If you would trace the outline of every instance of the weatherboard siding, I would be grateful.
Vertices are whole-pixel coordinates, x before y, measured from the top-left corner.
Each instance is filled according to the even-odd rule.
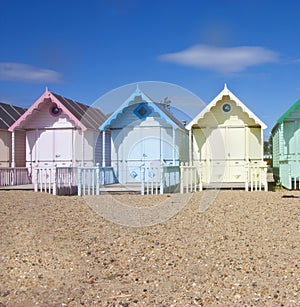
[[[299,181],[300,173],[300,110],[299,101],[297,101],[287,112],[282,115],[275,125],[272,130],[273,154],[273,172],[275,180],[280,182],[285,188],[290,189],[296,188],[291,182]]]
[[[74,127],[74,123],[69,119],[67,115],[63,113],[59,116],[55,116],[51,115],[50,111],[53,106],[53,104],[47,104],[43,105],[32,113],[31,118],[26,125],[26,129],[30,129],[51,128],[67,128]]]
[[[278,181],[279,179],[280,156],[280,138],[281,126],[277,126],[276,130],[274,132],[273,130],[272,141],[272,151],[273,149],[272,156],[272,161],[273,175],[275,180]]]
[[[11,133],[5,130],[0,130],[0,167],[10,167],[11,157]]]
[[[25,151],[26,145],[26,132],[24,131],[16,131],[15,134],[15,148],[14,146],[15,154],[15,166],[18,167],[24,167],[26,163],[26,155]]]
[[[140,122],[134,126],[128,126],[121,129],[111,131],[112,147],[112,165],[121,183],[128,183],[139,182],[141,179],[141,166],[145,164],[148,166],[152,163],[164,163],[168,165],[179,165],[180,161],[186,161],[188,158],[188,137],[187,133],[178,129],[173,130],[163,119],[150,117]],[[134,173],[136,177],[130,176]]]
[[[105,166],[111,166],[111,141],[110,143],[111,137],[111,132],[109,131],[100,131],[100,133],[97,138],[95,148],[95,163],[99,163],[102,167],[103,163],[103,149],[104,151]],[[103,148],[103,136],[105,133],[105,148]]]
[[[192,130],[192,158],[195,165],[199,167],[201,165],[202,178],[204,183],[217,182],[244,182],[248,181],[246,174],[246,168],[249,163],[261,163],[263,160],[263,138],[262,127],[264,124],[259,121],[253,113],[246,108],[225,86],[224,90],[201,112],[187,128]],[[227,113],[223,109],[224,104],[229,104],[231,107]],[[228,95],[224,95],[227,91]]]
[[[222,126],[231,126],[229,125],[236,126],[240,125],[244,126],[246,125],[253,126],[257,125],[254,120],[255,119],[250,118],[244,111],[233,102],[231,102],[232,107],[232,111],[228,114],[223,112],[222,110],[222,106],[225,101],[220,100],[222,101],[217,102],[215,106],[211,108],[210,112],[207,112],[203,118],[201,120],[199,124],[203,127],[214,127],[219,125]]]

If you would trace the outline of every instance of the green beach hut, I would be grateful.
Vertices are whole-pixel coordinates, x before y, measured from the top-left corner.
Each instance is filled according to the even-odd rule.
[[[300,165],[300,99],[295,103],[280,117],[275,125],[272,129],[271,133],[273,145],[273,169],[274,179],[282,184],[282,186],[288,189],[299,189]]]

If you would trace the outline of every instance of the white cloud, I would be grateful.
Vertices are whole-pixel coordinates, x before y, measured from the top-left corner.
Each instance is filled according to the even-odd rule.
[[[61,78],[61,74],[53,70],[45,69],[33,66],[26,64],[10,62],[0,62],[0,80],[5,81],[28,82],[39,83],[43,83],[47,82],[52,83],[58,83]]]
[[[224,73],[232,73],[241,71],[251,66],[278,61],[278,54],[271,50],[262,47],[252,46],[243,46],[226,48],[224,47],[219,47],[204,45],[196,45],[179,52],[166,54],[159,56],[161,60],[178,64],[200,68],[209,69]]]

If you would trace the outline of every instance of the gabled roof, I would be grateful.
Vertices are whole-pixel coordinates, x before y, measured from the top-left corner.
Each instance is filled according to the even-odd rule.
[[[238,98],[228,89],[226,83],[223,90],[205,107],[186,127],[189,131],[191,129],[193,125],[197,125],[199,120],[200,119],[204,117],[206,113],[210,112],[211,108],[215,106],[216,105],[218,101],[222,100],[223,96],[229,96],[231,101],[232,100],[235,102],[237,106],[241,107],[244,112],[248,114],[248,116],[254,120],[257,124],[261,126],[262,129],[266,129],[268,127],[252,112],[241,102],[239,98]]]
[[[295,111],[300,105],[300,99],[294,103],[278,120],[277,123],[280,124],[288,117],[289,117],[291,113]]]
[[[9,127],[14,124],[15,121],[26,112],[26,109],[24,108],[8,104],[2,103],[0,101],[0,129],[7,130],[8,130]]]
[[[133,93],[115,112],[110,115],[104,123],[100,126],[100,130],[106,130],[111,125],[112,121],[116,119],[118,115],[122,113],[125,108],[132,104],[138,103],[145,102],[154,109],[154,111],[158,113],[160,117],[164,119],[171,125],[175,128],[185,129],[185,127],[182,122],[175,117],[166,107],[166,106],[161,103],[156,102],[149,97],[140,90],[138,85],[136,89]]]
[[[288,118],[291,114],[292,113],[300,106],[300,99],[299,99],[279,118],[274,126],[271,131],[272,135],[273,134],[275,130],[278,125],[283,123],[286,118]]]
[[[33,116],[35,112],[39,107],[43,103],[51,101],[57,105],[75,124],[77,126],[84,130],[91,129],[96,129],[105,121],[106,117],[101,111],[100,109],[91,107],[86,105],[64,97],[60,95],[50,92],[47,87],[46,90],[42,96],[34,102],[34,103],[14,124],[10,126],[9,131],[13,131],[16,129],[22,129],[22,123],[31,116]]]

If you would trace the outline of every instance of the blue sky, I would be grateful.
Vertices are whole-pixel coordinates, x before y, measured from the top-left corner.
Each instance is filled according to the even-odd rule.
[[[300,97],[300,52],[299,29],[300,2],[291,0],[281,1],[232,0],[206,1],[199,0],[175,1],[142,0],[72,1],[59,0],[45,1],[0,0],[0,101],[28,107],[44,92],[46,85],[51,91],[87,104],[93,104],[98,98],[114,89],[127,84],[145,81],[159,81],[175,84],[190,91],[208,103],[223,89],[225,81],[230,90],[253,112],[268,126],[266,137],[278,118]],[[199,111],[195,106],[195,115]]]

